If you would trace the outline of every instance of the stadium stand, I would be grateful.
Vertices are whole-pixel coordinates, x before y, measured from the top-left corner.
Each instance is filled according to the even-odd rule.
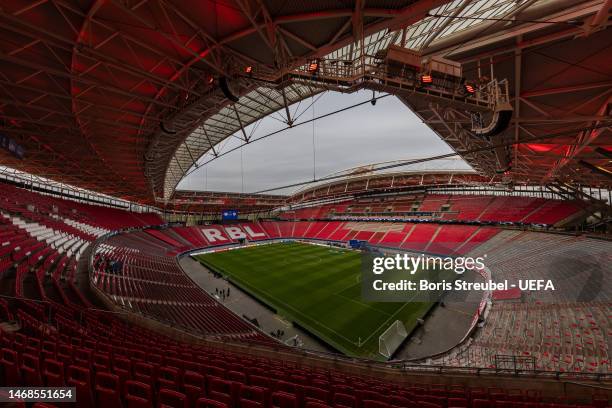
[[[236,340],[247,338],[260,339],[264,342],[268,339],[242,320],[234,315],[203,291],[184,274],[174,257],[165,255],[171,248],[148,242],[141,231],[112,237],[102,245],[96,253],[94,259],[95,266],[92,281],[100,289],[112,297],[113,301],[130,311],[153,317],[166,323],[207,334],[219,335]],[[164,255],[159,255],[161,247]]]
[[[361,216],[382,217],[400,216],[433,220],[439,217],[444,220],[464,222],[520,223],[553,225],[579,213],[580,207],[577,202],[564,200],[553,200],[531,197],[447,194],[440,194],[433,193],[409,198],[359,199],[343,202],[340,206],[326,205],[304,208],[281,214],[281,219],[288,220],[302,220],[340,218]],[[433,213],[433,217],[429,215],[421,213]],[[331,212],[332,207],[335,211]]]
[[[204,247],[209,244],[199,231],[198,229],[187,227],[174,227],[172,230],[182,237],[195,247]]]
[[[491,227],[380,222],[313,221],[309,222],[273,221],[126,231],[113,234],[91,214],[106,214],[106,210],[80,215],[70,209],[81,204],[61,200],[58,206],[80,220],[69,224],[50,214],[3,198],[1,222],[3,281],[7,279],[7,270],[16,269],[20,281],[31,275],[38,280],[38,293],[25,293],[21,284],[15,284],[15,291],[2,291],[15,297],[0,299],[0,315],[9,325],[0,325],[2,384],[76,385],[80,406],[106,406],[110,404],[157,403],[170,399],[187,402],[188,406],[218,404],[228,408],[247,400],[267,406],[283,406],[285,399],[298,406],[317,404],[340,406],[350,399],[353,404],[389,404],[390,393],[425,406],[427,402],[443,408],[463,397],[471,405],[502,400],[543,405],[546,400],[536,391],[520,391],[464,386],[394,383],[300,364],[239,354],[209,346],[192,346],[122,320],[118,315],[91,308],[91,303],[75,284],[75,273],[84,247],[106,233],[110,233],[94,252],[92,280],[96,288],[124,311],[184,332],[224,341],[279,347],[278,343],[237,316],[196,286],[179,267],[174,255],[184,250],[235,243],[238,230],[255,240],[274,238],[340,239],[359,238],[391,247],[411,246],[442,252],[450,248],[443,243],[457,241],[450,249],[456,253],[487,251],[495,257],[491,267],[509,275],[517,269],[507,267],[521,244],[532,247],[533,258],[525,258],[524,263],[534,262],[536,253],[577,249],[593,252],[600,248],[587,239],[516,231],[500,231]],[[488,368],[498,353],[535,356],[540,369],[574,372],[602,372],[608,369],[609,304],[604,302],[583,305],[569,302],[562,304],[531,303],[494,303],[485,327],[472,340],[444,357],[444,365],[480,364]],[[56,281],[61,296],[49,296],[50,289],[40,284],[45,277]],[[60,280],[71,283],[71,295],[64,294]],[[606,405],[597,395],[591,406]],[[39,214],[35,225],[31,214]],[[134,219],[125,215],[133,228]]]
[[[346,407],[371,406],[422,407],[483,406],[504,401],[520,406],[549,407],[540,390],[521,390],[493,387],[398,382],[391,380],[351,374],[332,369],[312,367],[276,358],[259,357],[181,342],[122,321],[111,314],[94,310],[65,308],[54,303],[39,304],[23,299],[18,301],[20,309],[17,313],[22,326],[18,333],[0,331],[1,356],[0,365],[3,369],[3,383],[11,385],[23,384],[76,387],[78,407],[150,406],[174,401],[171,406],[191,407],[200,406],[230,407],[235,406],[281,407],[324,406]],[[608,402],[596,394],[589,406],[602,407]],[[555,408],[569,407],[567,399],[555,400]]]
[[[503,231],[469,253],[473,256],[488,254],[487,264],[496,280],[511,279],[552,279],[557,285],[554,292],[522,291],[520,301],[492,302],[485,325],[472,339],[443,358],[444,364],[461,366],[469,359],[482,366],[493,367],[496,355],[535,356],[536,369],[563,372],[610,372],[609,344],[606,339],[610,336],[610,287],[601,285],[602,271],[597,269],[597,263],[589,260],[609,258],[612,248],[612,244],[586,238],[530,232]]]
[[[497,232],[495,228],[473,226],[403,223],[379,222],[375,223],[330,221],[306,222],[295,222],[293,229],[291,222],[261,221],[262,228],[268,233],[269,239],[281,236],[286,238],[302,238],[338,241],[347,241],[351,239],[363,240],[370,243],[385,247],[428,252],[439,254],[463,254],[487,240]],[[275,231],[282,231],[282,235],[280,235]],[[271,230],[276,235],[270,235]]]

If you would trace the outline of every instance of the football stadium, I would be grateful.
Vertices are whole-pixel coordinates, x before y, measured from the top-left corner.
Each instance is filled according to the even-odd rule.
[[[612,0],[0,0],[0,405],[9,407],[156,408],[604,408],[612,405]]]

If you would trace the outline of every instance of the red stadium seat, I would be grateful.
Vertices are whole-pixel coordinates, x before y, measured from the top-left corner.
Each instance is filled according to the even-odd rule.
[[[188,408],[188,401],[186,395],[182,393],[176,391],[165,389],[160,389],[158,396],[158,408]]]
[[[157,373],[157,377],[158,389],[166,388],[167,389],[172,389],[177,391],[181,388],[180,370],[173,367],[160,367]]]
[[[390,408],[390,405],[386,403],[380,401],[368,400],[363,400],[362,403],[362,407],[365,408]]]
[[[206,398],[201,398],[197,400],[195,407],[196,408],[230,408],[229,406],[224,403],[210,399]]]
[[[92,356],[92,365],[95,372],[109,372],[111,369],[111,361],[109,355],[104,353],[93,353]]]
[[[136,381],[127,380],[125,383],[123,397],[126,403],[126,408],[152,408],[153,404],[152,393],[151,387],[147,384]]]
[[[142,362],[137,362],[133,367],[133,378],[134,380],[148,384],[152,387],[156,386],[155,385],[156,377],[156,370],[154,365],[148,363]]]
[[[417,403],[418,407],[421,408],[444,408],[444,405],[442,405],[430,402],[419,400]]]
[[[272,393],[271,398],[271,406],[274,408],[298,408],[299,406],[297,396],[280,391]]]
[[[487,399],[488,400],[480,399],[474,399],[472,402],[472,408],[492,408],[493,404]]]
[[[205,395],[205,377],[198,373],[191,371],[185,371],[183,378],[183,390],[188,399],[190,406],[194,406],[197,400]]]
[[[19,366],[18,356],[17,352],[6,348],[1,349],[1,355],[2,359],[0,362],[2,369],[3,378],[2,379],[4,384],[8,386],[17,386],[21,384],[21,374]]]
[[[233,381],[245,384],[247,383],[247,377],[245,373],[236,371],[227,371],[226,375],[226,379],[232,381]]]
[[[229,406],[233,406],[233,392],[232,382],[219,378],[211,376],[207,376],[207,396],[212,399],[217,401],[222,402]]]
[[[332,408],[332,407],[326,404],[318,402],[311,401],[307,401],[305,405],[305,408]]]
[[[76,389],[76,397],[80,407],[87,408],[94,407],[94,403],[91,385],[91,380],[90,371],[82,367],[72,365],[68,367],[67,376],[67,385]]]
[[[242,385],[239,390],[238,398],[243,402],[248,401],[254,402],[263,406],[266,407],[269,405],[269,397],[270,399],[269,389],[255,386]]]
[[[304,398],[311,400],[315,400],[327,404],[330,400],[330,395],[331,395],[330,391],[321,388],[310,386],[303,387]]]
[[[267,377],[260,376],[256,375],[249,375],[249,384],[251,385],[258,386],[264,388],[269,388],[270,384],[269,378]]]
[[[21,375],[25,383],[35,387],[39,387],[43,385],[42,377],[40,370],[39,358],[31,354],[23,354],[21,358],[22,359],[21,366]]]
[[[58,361],[49,359],[45,359],[43,363],[43,375],[46,386],[55,387],[61,387],[65,386],[64,369],[64,365]]]
[[[120,388],[120,381],[118,376],[108,372],[97,372],[95,379],[95,394],[96,404],[99,406],[120,407],[122,406]]]
[[[389,397],[389,403],[392,405],[396,407],[403,408],[409,408],[413,406],[413,400],[399,396],[393,396]]]
[[[448,401],[448,407],[450,408],[454,407],[461,408],[467,408],[468,406],[468,401],[464,398],[449,398]]]
[[[334,406],[336,407],[357,408],[357,399],[352,395],[340,393],[335,393],[332,401]]]

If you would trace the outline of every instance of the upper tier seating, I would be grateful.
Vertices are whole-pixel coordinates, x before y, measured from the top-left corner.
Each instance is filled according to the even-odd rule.
[[[70,200],[66,200],[53,196],[36,193],[4,183],[0,183],[0,207],[11,213],[21,214],[26,218],[37,216],[42,217],[48,220],[52,218],[71,225],[85,224],[92,228],[107,230],[113,230],[134,227],[141,227],[155,225],[162,225],[164,222],[158,214],[152,213],[137,213],[125,211],[120,209],[87,204]]]
[[[522,221],[530,223],[553,224],[574,214],[579,208],[577,203],[562,201],[546,201],[537,211],[536,213],[530,214]]]
[[[8,184],[0,183],[0,277],[7,276],[2,287],[2,293],[6,295],[23,296],[44,300],[51,298],[70,300],[79,305],[89,305],[88,301],[82,297],[75,287],[76,281],[75,272],[80,258],[94,240],[114,229],[130,227],[140,227],[151,224],[158,225],[164,223],[157,214],[138,214],[112,208],[99,207],[32,192]]]
[[[441,211],[442,204],[446,204],[451,196],[444,194],[432,194],[425,196],[421,204],[418,209],[418,211]]]
[[[435,220],[437,216],[446,220],[496,222],[517,222],[553,225],[568,218],[580,211],[580,206],[578,202],[571,201],[551,200],[541,198],[512,196],[460,195],[438,194],[433,193],[422,196],[404,196],[381,198],[357,199],[336,204],[328,204],[289,211],[281,214],[280,219],[287,220],[328,219],[335,216],[342,217],[394,215],[403,215],[409,213],[411,218],[417,218]],[[432,212],[436,214],[419,214],[419,212]]]

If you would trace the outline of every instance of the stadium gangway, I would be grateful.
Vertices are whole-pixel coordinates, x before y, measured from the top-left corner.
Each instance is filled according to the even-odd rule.
[[[309,71],[308,63],[293,69],[287,69],[283,71],[279,78],[266,75],[254,75],[251,79],[265,84],[288,85],[295,82],[345,93],[351,93],[361,89],[369,89],[392,94],[417,94],[432,100],[449,105],[457,106],[474,112],[489,112],[503,106],[509,110],[509,85],[506,79],[501,80],[493,79],[479,87],[474,87],[474,93],[463,92],[464,79],[459,77],[440,80],[434,79],[434,83],[425,85],[421,82],[417,74],[411,75],[399,75],[395,73],[391,73],[386,64],[375,64],[364,62],[361,58],[351,61],[319,60],[319,66],[316,72]]]

